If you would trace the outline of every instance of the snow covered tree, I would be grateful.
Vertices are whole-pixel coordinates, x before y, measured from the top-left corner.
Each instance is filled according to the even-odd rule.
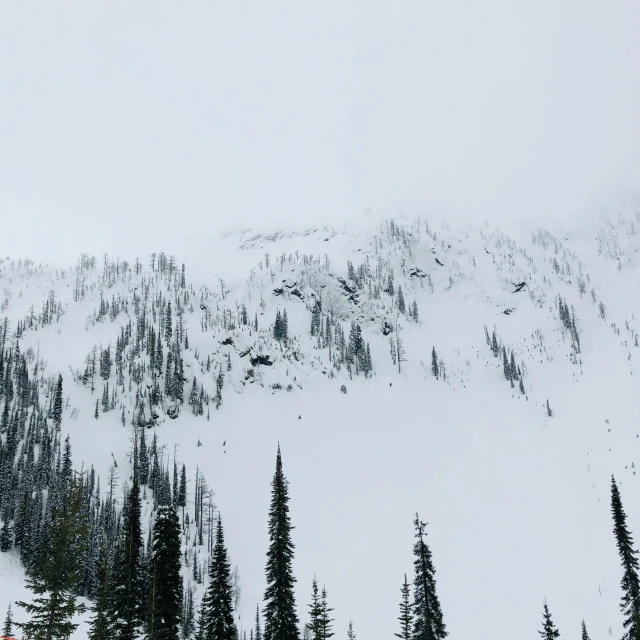
[[[399,311],[399,312],[404,314],[406,310],[406,307],[404,297],[401,286],[399,286],[398,289],[396,304]]]
[[[621,587],[623,595],[620,607],[625,617],[623,625],[625,630],[622,640],[637,640],[640,636],[640,582],[638,574],[639,566],[637,550],[634,548],[633,537],[626,524],[626,514],[623,508],[619,491],[614,477],[612,475],[611,490],[611,510],[614,523],[614,533],[623,569],[623,576],[621,582]]]
[[[182,599],[182,584],[180,559],[181,553],[180,527],[177,514],[173,506],[163,506],[158,509],[154,523],[152,549],[150,562],[149,589],[150,597],[148,631],[147,636],[148,640],[172,640],[177,638],[181,615]]]
[[[544,605],[543,622],[543,629],[539,633],[543,640],[554,640],[560,637],[559,631],[552,620],[551,615],[549,611],[547,603],[545,601]]]
[[[83,503],[84,488],[81,482],[76,482],[73,486],[70,496],[64,505],[55,509],[48,527],[42,538],[43,549],[38,562],[33,565],[32,573],[27,582],[27,586],[36,596],[31,603],[15,602],[31,616],[30,622],[16,624],[23,632],[25,637],[35,640],[67,640],[79,625],[70,621],[76,614],[84,611],[83,605],[77,605],[74,590],[81,581],[83,572],[82,560],[83,542],[88,531],[81,515]]]
[[[56,428],[60,428],[62,418],[63,402],[63,379],[61,374],[59,374],[54,397],[52,415],[53,421]]]
[[[405,573],[404,582],[401,588],[402,599],[400,605],[400,615],[398,619],[401,626],[401,632],[394,635],[402,640],[411,640],[412,636],[413,619],[412,606],[410,600],[410,587]]]
[[[443,640],[448,634],[443,620],[443,616],[439,600],[436,593],[435,570],[430,549],[424,540],[426,523],[421,522],[417,513],[414,522],[416,541],[413,548],[415,573],[414,582],[414,595],[413,612],[414,616],[413,640]]]
[[[271,484],[272,494],[269,516],[269,534],[270,542],[267,554],[266,574],[267,586],[264,597],[265,601],[264,614],[265,619],[264,640],[299,640],[298,621],[295,604],[294,585],[296,580],[292,573],[292,566],[294,547],[291,537],[292,527],[289,514],[289,496],[288,483],[283,473],[280,447],[278,446],[275,474]]]
[[[254,636],[254,640],[263,640],[262,630],[261,629],[260,618],[259,605],[256,605],[255,627]]]
[[[237,640],[237,631],[233,615],[232,593],[230,565],[224,543],[223,529],[220,516],[218,519],[216,533],[216,540],[211,559],[209,571],[210,582],[202,601],[201,630],[203,640]]]
[[[113,614],[116,619],[114,637],[118,640],[135,640],[139,633],[145,619],[144,580],[142,560],[143,546],[141,524],[141,506],[139,482],[136,473],[127,497],[126,508],[123,515],[122,536],[118,550],[112,595],[112,608]]]

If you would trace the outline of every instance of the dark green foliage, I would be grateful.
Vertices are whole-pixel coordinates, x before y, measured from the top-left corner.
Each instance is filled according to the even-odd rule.
[[[272,494],[269,516],[269,534],[270,542],[267,554],[266,574],[267,584],[264,609],[265,625],[264,636],[265,640],[299,640],[298,619],[295,606],[294,585],[296,580],[292,573],[292,566],[294,547],[291,537],[292,527],[289,514],[289,506],[288,483],[283,474],[280,446],[278,446],[275,474],[271,484]]]
[[[560,633],[559,631],[553,622],[548,607],[547,603],[545,601],[544,605],[543,620],[543,628],[539,633],[543,640],[554,640],[560,637]]]
[[[306,626],[310,640],[321,640],[321,620],[322,610],[321,601],[317,579],[314,577],[312,584],[312,593],[311,602],[308,606],[309,612],[309,621]]]
[[[626,514],[623,508],[619,491],[614,477],[612,475],[611,488],[611,510],[614,523],[614,533],[623,569],[623,576],[621,582],[621,587],[623,595],[620,605],[621,611],[625,617],[623,625],[625,630],[623,640],[637,640],[640,636],[640,583],[638,575],[639,566],[636,548],[634,548],[633,537],[626,524]]]
[[[443,615],[436,591],[435,572],[430,549],[424,540],[426,523],[421,522],[417,513],[414,522],[416,541],[413,548],[415,577],[414,578],[414,595],[413,612],[414,616],[413,636],[414,640],[441,640],[448,635],[443,620]]]
[[[404,582],[401,588],[402,599],[400,605],[400,615],[398,619],[401,626],[401,632],[394,635],[402,640],[411,640],[411,636],[413,625],[413,619],[412,606],[410,602],[410,587],[405,573]]]
[[[78,625],[71,622],[72,617],[82,611],[84,607],[76,604],[76,598],[73,592],[82,579],[81,551],[81,542],[87,533],[81,515],[84,488],[79,481],[74,486],[67,503],[53,512],[46,534],[42,541],[44,546],[38,563],[32,567],[32,572],[27,582],[27,586],[36,596],[31,603],[15,602],[32,617],[29,622],[15,624],[22,630],[25,637],[35,640],[67,640]]]
[[[110,565],[109,558],[105,549],[101,549],[98,563],[98,586],[96,591],[93,595],[94,599],[94,603],[92,609],[93,616],[90,623],[90,628],[88,636],[89,640],[108,640],[112,637],[114,622],[112,613],[109,607],[110,599]]]
[[[332,626],[333,620],[330,615],[333,609],[328,606],[326,588],[323,587],[320,604],[321,604],[321,610],[319,622],[320,624],[320,631],[319,640],[327,640],[333,636]]]
[[[120,640],[135,640],[141,629],[145,616],[144,587],[144,580],[142,564],[142,552],[143,548],[141,528],[141,512],[140,491],[138,478],[134,476],[134,480],[128,495],[123,515],[122,535],[117,553],[113,584],[111,608],[116,619],[114,636]]]
[[[219,516],[216,531],[216,540],[211,559],[209,572],[210,582],[202,602],[200,629],[203,640],[237,640],[237,631],[233,616],[231,580],[230,565],[224,543],[223,530],[220,517]]]
[[[2,635],[6,638],[14,638],[13,631],[13,619],[11,603],[9,603],[7,613],[3,624]]]
[[[261,629],[260,618],[259,605],[256,605],[255,627],[254,636],[254,640],[263,640],[262,630]]]
[[[149,570],[149,618],[147,639],[152,640],[172,640],[177,637],[180,623],[182,603],[182,581],[180,571],[181,544],[180,537],[180,527],[177,514],[173,506],[165,506],[158,509],[153,529],[153,539]]]

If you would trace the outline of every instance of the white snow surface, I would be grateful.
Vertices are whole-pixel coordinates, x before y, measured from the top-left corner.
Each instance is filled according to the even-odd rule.
[[[387,639],[398,630],[400,588],[405,573],[412,579],[413,519],[417,511],[425,522],[436,569],[437,586],[450,639],[536,637],[545,598],[564,637],[577,637],[583,617],[593,638],[621,635],[621,570],[612,530],[609,502],[611,473],[617,477],[631,530],[640,537],[639,481],[633,466],[640,461],[637,349],[640,217],[628,211],[604,216],[559,233],[451,226],[429,219],[430,236],[424,220],[395,219],[413,237],[411,249],[386,239],[386,222],[368,220],[348,228],[310,228],[298,230],[237,231],[220,238],[193,238],[176,256],[195,289],[193,310],[184,312],[191,347],[185,358],[187,378],[195,374],[213,389],[213,372],[203,377],[194,353],[224,363],[230,351],[233,370],[227,374],[220,410],[211,405],[211,420],[190,415],[187,405],[177,420],[164,419],[156,429],[161,444],[187,465],[191,502],[196,467],[203,469],[223,519],[231,560],[240,570],[242,593],[237,614],[240,628],[248,632],[264,592],[270,486],[279,442],[290,488],[298,614],[304,624],[313,576],[326,586],[338,637],[345,637],[350,618],[358,638]],[[73,303],[74,256],[68,265],[27,266],[15,255],[0,262],[0,302],[13,327],[54,290],[66,313],[51,326],[25,332],[20,348],[38,350],[49,375],[63,374],[66,405],[61,429],[70,434],[75,466],[93,464],[104,482],[114,454],[121,471],[121,487],[130,471],[131,430],[120,425],[120,409],[93,419],[96,395],[72,380],[69,368],[84,370],[84,359],[94,343],[113,344],[126,316],[94,324],[87,322],[100,300],[101,255],[84,302]],[[350,378],[344,368],[332,379],[326,351],[309,334],[311,314],[305,301],[271,294],[284,281],[299,282],[304,269],[306,291],[314,290],[349,321],[358,317],[371,350],[375,374]],[[401,374],[392,363],[388,338],[380,333],[382,318],[397,319],[388,297],[351,306],[337,292],[335,276],[347,277],[347,259],[357,265],[368,257],[374,270],[379,255],[390,260],[407,303],[418,300],[420,325],[401,317],[398,321],[407,359]],[[232,308],[246,302],[251,320],[257,310],[264,352],[276,359],[273,367],[256,367],[255,383],[244,381],[248,363],[238,353],[257,339],[246,331],[201,330],[200,292],[209,286],[208,306]],[[0,615],[11,600],[29,598],[16,551],[0,555]],[[484,325],[515,351],[524,373],[525,398],[503,378],[502,358],[494,358],[485,341]],[[288,360],[268,337],[277,309],[287,308],[290,335],[299,341],[300,360]],[[582,348],[575,364],[556,309],[558,294],[574,306]],[[118,293],[129,294],[151,275],[147,256],[139,256],[146,265],[142,274],[104,289],[105,300]],[[321,264],[306,269],[300,261],[275,265],[276,256],[295,253],[319,256]],[[435,379],[430,372],[432,345],[446,363],[447,380]],[[432,276],[433,288],[408,273],[413,266]],[[270,252],[275,276],[257,264]],[[86,638],[86,615],[73,638]],[[511,282],[527,281],[525,290],[515,294]],[[587,284],[582,297],[577,286],[580,270]],[[222,302],[218,277],[223,277],[228,293]],[[219,345],[226,336],[234,337],[233,348]],[[606,304],[605,320],[599,315],[598,302]],[[291,390],[270,388],[276,381]],[[168,293],[161,280],[151,284]],[[546,415],[547,398],[555,415]]]

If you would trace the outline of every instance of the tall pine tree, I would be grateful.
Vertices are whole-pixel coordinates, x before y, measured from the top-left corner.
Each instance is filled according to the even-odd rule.
[[[560,637],[560,634],[551,617],[546,600],[544,604],[543,621],[543,629],[539,633],[543,640],[554,640]]]
[[[402,599],[400,605],[400,615],[398,619],[401,626],[401,632],[394,635],[402,640],[411,640],[412,635],[413,618],[412,607],[410,601],[410,588],[406,573],[404,577],[404,582],[401,588]]]
[[[153,543],[149,571],[149,590],[150,598],[149,607],[148,640],[172,640],[178,637],[178,631],[181,617],[182,599],[182,584],[180,560],[181,554],[180,526],[176,511],[173,506],[164,506],[158,508],[153,530]]]
[[[419,520],[417,513],[414,522],[416,541],[413,548],[415,577],[414,582],[414,602],[413,606],[414,622],[413,636],[414,640],[442,640],[448,635],[446,629],[440,604],[436,593],[435,570],[430,549],[424,540],[426,524]]]
[[[626,515],[622,505],[619,490],[612,475],[611,492],[611,508],[614,524],[614,533],[623,568],[623,576],[621,582],[623,594],[620,606],[621,610],[625,617],[623,625],[625,630],[622,640],[640,640],[640,583],[638,575],[639,564],[636,551],[634,547],[632,535],[626,524]]]
[[[200,628],[203,640],[236,640],[238,632],[234,622],[233,613],[230,564],[225,546],[221,518],[218,517],[216,533],[216,540],[211,559],[209,572],[210,582],[202,602],[202,610]]]
[[[294,586],[296,580],[292,572],[292,566],[294,547],[291,537],[292,527],[289,514],[289,498],[288,483],[283,474],[280,448],[278,444],[276,468],[272,484],[272,496],[269,517],[269,535],[270,541],[267,557],[266,571],[267,585],[264,598],[266,603],[264,609],[265,623],[264,640],[299,640],[298,621],[295,605]]]

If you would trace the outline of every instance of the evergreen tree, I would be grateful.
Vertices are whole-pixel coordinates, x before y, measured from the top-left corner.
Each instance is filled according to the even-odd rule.
[[[5,552],[9,551],[12,547],[13,541],[13,532],[12,528],[10,524],[10,513],[8,503],[4,511],[3,520],[3,525],[0,531],[0,551]]]
[[[118,640],[135,640],[140,631],[145,618],[144,593],[144,580],[142,564],[142,557],[143,545],[141,527],[141,512],[140,489],[137,474],[134,472],[134,479],[127,498],[126,509],[123,514],[122,538],[119,547],[112,602],[113,612],[116,618],[114,637]]]
[[[181,615],[182,597],[182,586],[180,558],[181,554],[180,527],[178,517],[173,506],[163,506],[158,509],[153,529],[153,539],[150,563],[149,591],[150,595],[148,632],[147,636],[148,640],[172,640],[177,638]]]
[[[289,514],[289,496],[288,483],[283,474],[280,446],[278,446],[275,474],[272,483],[272,496],[269,517],[269,533],[270,543],[267,555],[266,573],[267,585],[264,598],[266,602],[264,610],[265,622],[264,640],[299,640],[298,621],[295,607],[294,584],[296,580],[292,573],[292,563],[294,552],[294,547],[291,537],[292,527]]]
[[[255,627],[255,631],[254,640],[263,640],[263,636],[262,634],[260,620],[259,605],[256,605]]]
[[[356,640],[356,636],[353,630],[353,625],[351,620],[349,621],[348,634],[348,640]]]
[[[98,574],[98,587],[93,606],[92,608],[93,616],[90,623],[90,628],[88,636],[89,640],[108,640],[112,637],[113,625],[114,621],[109,608],[110,588],[110,565],[108,555],[103,547],[100,552]]]
[[[333,609],[328,606],[326,588],[323,586],[320,605],[321,603],[320,626],[320,633],[319,640],[327,640],[333,636],[332,625],[333,619],[329,616]]]
[[[416,542],[413,549],[415,574],[414,583],[414,598],[413,609],[414,619],[413,636],[414,640],[442,640],[448,635],[443,620],[442,610],[436,593],[435,570],[430,549],[424,540],[425,523],[421,522],[417,513],[414,522]]]
[[[545,601],[544,605],[543,622],[543,629],[539,633],[543,640],[554,640],[560,637],[559,631],[556,627],[552,620],[551,615],[549,611],[547,603]]]
[[[623,625],[625,630],[623,640],[637,640],[640,636],[640,581],[638,575],[639,565],[637,556],[638,552],[634,547],[632,535],[626,524],[626,514],[623,508],[618,488],[612,475],[611,492],[611,508],[614,524],[614,533],[623,569],[621,584],[623,595],[620,606],[621,610],[625,617]]]
[[[586,625],[584,619],[581,624],[581,640],[590,640],[587,630]]]
[[[62,418],[63,402],[63,377],[59,374],[55,393],[54,398],[52,415],[54,424],[56,428],[60,427]]]
[[[402,599],[400,605],[400,615],[398,619],[401,625],[401,632],[394,635],[402,640],[411,640],[412,634],[413,620],[412,607],[410,601],[410,589],[406,574],[404,577],[404,582],[401,588]]]
[[[218,519],[216,534],[216,540],[211,559],[209,572],[210,582],[202,602],[202,620],[203,640],[237,640],[237,630],[233,616],[232,594],[230,565],[224,543],[223,530],[220,516]]]
[[[439,370],[437,353],[434,346],[433,346],[432,351],[432,365],[431,367],[432,373],[437,379],[439,376]]]
[[[405,301],[404,298],[401,286],[398,287],[397,302],[397,306],[400,313],[405,313],[406,309]]]
[[[314,574],[312,585],[312,593],[311,602],[308,606],[309,610],[309,616],[310,620],[305,627],[309,631],[308,635],[310,640],[321,640],[321,623],[322,607],[317,580]]]
[[[11,603],[9,603],[7,613],[4,622],[2,632],[2,636],[5,638],[14,638],[13,631],[13,620]]]
[[[84,494],[85,490],[81,482],[76,482],[67,503],[59,508],[55,508],[46,532],[40,541],[43,546],[39,562],[33,565],[32,573],[27,582],[27,586],[36,596],[31,603],[15,602],[31,616],[31,621],[15,624],[23,630],[25,637],[34,640],[67,640],[79,625],[70,622],[74,615],[83,611],[85,606],[76,604],[76,597],[73,593],[82,578],[83,568],[81,562],[82,541],[88,533],[81,514]]]

